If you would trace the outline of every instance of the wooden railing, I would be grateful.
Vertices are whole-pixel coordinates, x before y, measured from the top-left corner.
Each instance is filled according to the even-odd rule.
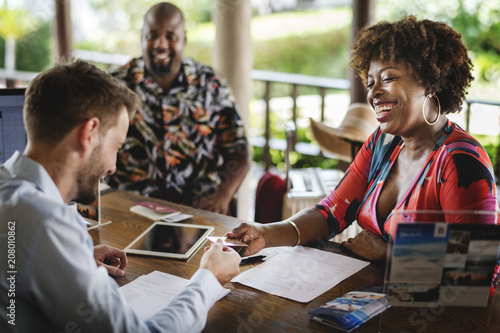
[[[471,107],[473,104],[477,104],[495,106],[500,107],[500,102],[487,101],[483,100],[475,100],[469,99],[465,101],[467,105],[465,112],[465,121],[466,127],[465,129],[468,133],[470,128],[469,129],[471,114]],[[500,134],[499,132],[499,136],[500,138]],[[500,143],[499,146],[500,148]]]
[[[297,122],[297,99],[299,95],[299,86],[306,86],[316,88],[321,99],[320,112],[320,120],[324,122],[325,100],[327,90],[345,91],[349,89],[350,83],[348,80],[319,77],[296,74],[285,73],[257,70],[252,70],[251,75],[251,79],[265,82],[265,92],[263,97],[265,104],[264,137],[254,137],[250,138],[251,144],[255,147],[263,147],[263,159],[266,170],[270,168],[271,162],[270,149],[286,150],[287,144],[284,139],[275,139],[271,138],[271,125],[270,120],[271,110],[270,105],[272,85],[278,83],[283,83],[291,85],[292,111],[292,116],[291,120],[295,123]],[[316,155],[320,154],[320,148],[316,145],[303,142],[297,142],[296,133],[294,130],[289,141],[293,143],[291,149],[302,154],[311,155]]]
[[[17,71],[13,71],[2,69],[0,69],[0,81],[2,81],[7,88],[13,88],[19,86],[24,86],[35,77],[39,73],[35,72]]]

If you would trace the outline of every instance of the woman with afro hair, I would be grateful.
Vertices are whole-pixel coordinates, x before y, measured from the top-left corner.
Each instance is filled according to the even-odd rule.
[[[469,223],[459,211],[482,210],[497,211],[496,187],[492,165],[486,152],[477,140],[447,118],[447,114],[460,111],[468,88],[472,81],[472,64],[460,34],[444,23],[409,16],[393,23],[382,22],[361,29],[352,47],[353,56],[350,63],[368,89],[367,101],[373,109],[380,125],[364,144],[335,190],[314,207],[304,209],[287,220],[263,225],[244,223],[226,235],[242,239],[250,245],[242,255],[254,254],[265,247],[306,244],[321,238],[328,239],[341,232],[355,220],[365,230],[341,245],[367,260],[385,259],[389,235],[394,233],[395,218],[393,214],[394,210],[454,211],[454,214],[442,214],[441,219],[450,223]],[[491,224],[496,223],[493,213],[476,222]]]

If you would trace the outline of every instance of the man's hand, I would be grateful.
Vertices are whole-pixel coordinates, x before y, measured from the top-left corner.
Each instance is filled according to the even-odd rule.
[[[250,166],[251,156],[248,144],[243,145],[245,146],[239,146],[236,150],[229,152],[221,147],[223,154],[223,163],[219,168],[221,183],[214,193],[205,197],[201,198],[193,203],[193,207],[221,214],[228,214],[230,211],[230,203],[246,175]]]
[[[346,241],[342,242],[341,245],[350,251],[359,256],[365,259],[372,261],[382,261],[386,259],[388,246],[387,242],[381,237],[377,235],[366,229],[364,229],[354,238],[350,238]]]
[[[219,189],[216,193],[202,198],[198,200],[193,203],[193,207],[213,212],[221,214],[229,214],[229,208],[232,197],[225,194]]]
[[[109,276],[120,277],[124,275],[124,270],[127,265],[127,258],[125,252],[116,248],[111,247],[107,245],[98,245],[94,247],[94,256],[97,266],[103,266],[107,269]]]
[[[210,270],[221,284],[224,285],[240,272],[239,264],[241,260],[240,255],[232,249],[224,246],[222,240],[219,239],[209,247],[206,248],[204,254],[201,259],[200,268],[204,268]]]

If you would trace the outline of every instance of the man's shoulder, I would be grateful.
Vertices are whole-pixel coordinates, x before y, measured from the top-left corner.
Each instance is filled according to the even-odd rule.
[[[198,68],[196,69],[204,69],[213,71],[213,68],[210,66],[201,62],[200,62],[188,57],[183,57],[182,60],[182,64],[185,66]]]
[[[144,73],[144,62],[141,56],[137,58],[133,58],[125,64],[117,68],[110,72],[110,74],[119,80],[123,81],[128,85],[134,82],[142,80]]]
[[[187,75],[205,75],[216,76],[214,69],[210,66],[200,62],[196,61],[192,58],[184,57],[182,61],[184,68],[185,71]]]
[[[26,221],[23,223],[39,223],[44,219],[67,221],[71,220],[72,212],[70,207],[47,194],[38,188],[36,184],[30,181],[14,177],[12,178],[0,178],[0,209],[1,215],[11,219],[16,219]]]
[[[20,177],[13,173],[10,169],[5,166],[1,166],[0,171],[0,205],[8,204],[13,202],[17,200],[22,200],[24,196],[31,196],[38,191],[36,185],[32,182],[24,179]],[[22,193],[24,195],[19,195]]]
[[[228,96],[232,95],[231,91],[230,91],[228,82],[224,76],[217,72],[211,67],[207,65],[189,58],[183,57],[183,63],[184,73],[187,78],[188,82],[194,82],[198,84],[202,82],[203,87],[208,85],[214,89],[213,92],[223,92],[223,94]]]
[[[51,208],[64,206],[64,205],[51,198],[41,190],[37,188],[36,184],[26,180],[15,177],[11,178],[0,178],[0,207],[6,210],[10,210],[14,209],[21,212],[29,212],[29,214],[36,214],[40,211],[51,210]]]

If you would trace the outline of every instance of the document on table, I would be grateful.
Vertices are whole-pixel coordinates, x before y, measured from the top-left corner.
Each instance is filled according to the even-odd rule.
[[[364,261],[333,253],[306,247],[295,247],[278,255],[255,267],[247,270],[233,278],[232,282],[236,282],[279,296],[300,302],[306,303],[312,300],[363,268],[369,265],[369,262]]]
[[[175,296],[181,292],[184,287],[188,284],[189,280],[169,274],[157,271],[154,271],[149,274],[141,276],[121,288],[120,289],[125,298],[138,316],[143,321],[151,317],[168,305]],[[224,288],[218,298],[218,300],[227,295],[231,290]]]

